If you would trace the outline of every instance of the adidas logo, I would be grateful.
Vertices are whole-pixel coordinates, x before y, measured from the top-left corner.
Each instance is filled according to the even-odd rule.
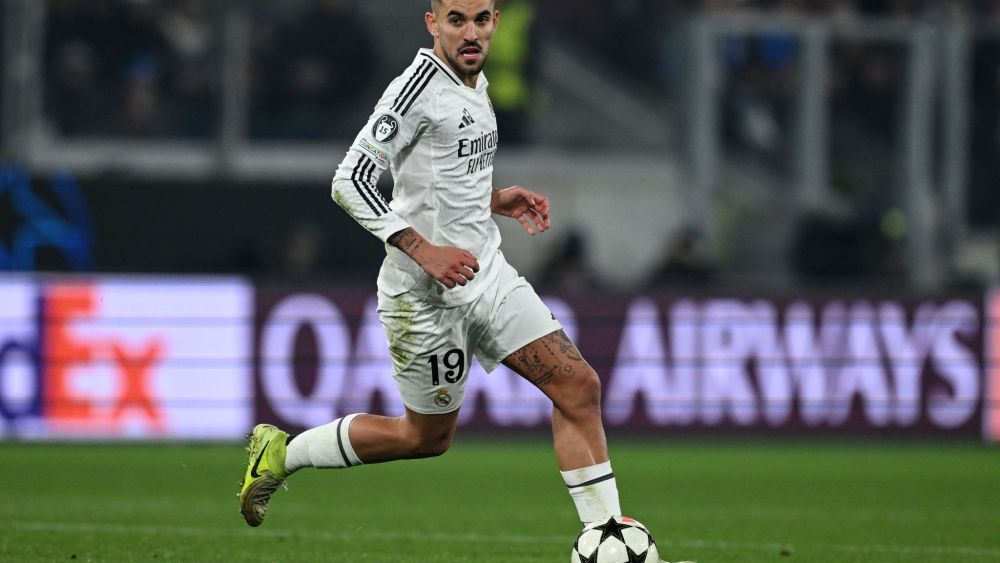
[[[462,129],[475,123],[475,121],[472,116],[467,109],[463,109],[463,114],[462,121],[458,129]]]

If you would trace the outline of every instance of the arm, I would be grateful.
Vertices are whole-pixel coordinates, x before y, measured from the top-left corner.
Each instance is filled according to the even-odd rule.
[[[465,286],[479,270],[479,264],[475,257],[467,251],[452,247],[432,245],[384,202],[373,183],[363,178],[346,181],[339,179],[339,174],[333,183],[333,199],[359,223],[386,243],[399,249],[412,259],[434,279],[450,289],[458,285]]]
[[[399,249],[412,259],[433,278],[450,289],[458,285],[464,286],[479,270],[478,260],[468,251],[452,247],[433,245],[411,227],[408,227],[388,237],[387,243]]]
[[[476,258],[467,251],[451,247],[440,247],[433,245],[413,229],[406,220],[396,213],[382,197],[376,186],[379,177],[402,150],[417,139],[421,130],[432,121],[429,108],[423,101],[429,98],[407,98],[402,89],[407,82],[405,73],[402,80],[398,79],[389,86],[366,125],[359,133],[340,165],[332,183],[333,200],[366,229],[386,243],[399,249],[412,259],[434,279],[448,288],[466,284],[480,268]]]
[[[543,232],[550,228],[549,210],[550,206],[548,198],[541,194],[533,192],[521,186],[513,186],[505,189],[493,188],[491,200],[491,211],[496,214],[516,218],[527,232],[532,236],[539,232]]]

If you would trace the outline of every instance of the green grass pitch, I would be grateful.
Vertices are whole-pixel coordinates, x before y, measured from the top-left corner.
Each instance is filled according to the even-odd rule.
[[[0,561],[145,561],[530,562],[566,562],[580,524],[557,471],[549,444],[543,440],[486,440],[461,438],[443,458],[363,467],[344,471],[304,471],[291,478],[288,491],[279,491],[263,526],[250,530],[238,514],[236,490],[246,456],[239,446],[36,444],[0,443],[4,471],[0,519]],[[699,562],[1000,562],[1000,450],[976,444],[710,441],[696,442],[618,441],[612,440],[613,461],[625,512],[650,526],[667,561],[689,559]]]

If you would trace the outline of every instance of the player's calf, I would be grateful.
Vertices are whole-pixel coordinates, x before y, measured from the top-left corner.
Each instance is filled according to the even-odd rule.
[[[371,456],[379,461],[389,461],[395,459],[417,459],[441,456],[449,449],[454,439],[457,420],[454,414],[440,415],[424,415],[408,410],[404,416],[394,419],[396,435],[388,439],[384,436],[376,441],[380,442],[380,452],[371,451]],[[378,431],[377,424],[378,420],[371,420],[359,425],[357,434],[371,434],[377,436]],[[367,422],[373,423],[371,428],[364,428]],[[392,441],[398,441],[394,446]]]

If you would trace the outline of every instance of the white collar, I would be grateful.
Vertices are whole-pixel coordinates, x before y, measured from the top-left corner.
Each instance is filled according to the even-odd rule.
[[[438,66],[442,70],[446,73],[449,78],[457,85],[465,87],[469,87],[457,75],[449,65],[436,56],[433,49],[425,48],[421,48],[418,52],[418,57],[425,56]],[[474,90],[483,90],[489,85],[484,73],[480,72],[477,78],[477,82]]]

